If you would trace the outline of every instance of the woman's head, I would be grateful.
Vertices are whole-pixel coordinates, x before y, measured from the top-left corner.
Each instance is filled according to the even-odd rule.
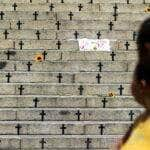
[[[135,98],[135,100],[136,100],[145,107],[149,109],[150,109],[150,18],[149,18],[145,20],[140,27],[138,34],[137,41],[138,60],[136,67],[134,71],[133,79],[131,88],[132,92],[132,94]]]
[[[137,42],[137,46],[139,59],[140,62],[142,58],[142,61],[146,57],[150,58],[150,18],[147,19],[142,23],[138,32]]]

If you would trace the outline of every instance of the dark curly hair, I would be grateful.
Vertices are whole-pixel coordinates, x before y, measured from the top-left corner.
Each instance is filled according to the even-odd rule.
[[[133,75],[135,80],[138,82],[142,80],[145,80],[147,84],[149,84],[150,86],[150,18],[146,18],[148,19],[144,20],[140,27],[138,32],[138,36],[136,42],[137,46],[138,60],[135,68],[134,73]],[[147,116],[149,116],[150,114],[150,112],[146,110],[145,112],[138,117],[128,130],[123,138],[122,143],[122,144],[126,143],[126,142],[131,134],[132,130],[142,121],[146,120]]]
[[[144,79],[148,84],[150,81],[150,18],[147,18],[141,25],[141,26],[138,33],[137,42],[136,40],[137,44],[138,60],[138,62],[135,69],[134,74],[135,79],[137,79],[137,81],[141,81],[139,80]]]

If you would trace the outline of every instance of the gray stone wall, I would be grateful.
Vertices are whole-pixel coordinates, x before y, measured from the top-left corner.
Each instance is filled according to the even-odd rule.
[[[136,44],[136,39],[139,26],[144,19],[150,16],[150,12],[144,11],[149,9],[150,0],[68,0],[0,0],[0,150],[39,150],[43,149],[50,150],[79,150],[84,149],[101,150],[112,149],[117,140],[123,136],[138,115],[143,112],[143,108],[135,102],[131,94],[130,88],[132,76],[137,59]],[[111,52],[99,51],[80,51],[77,40],[79,38],[101,39],[104,38],[116,40],[111,43]],[[116,55],[112,58],[112,51]],[[113,25],[111,29],[110,24],[111,21]],[[71,12],[72,17],[68,16]]]

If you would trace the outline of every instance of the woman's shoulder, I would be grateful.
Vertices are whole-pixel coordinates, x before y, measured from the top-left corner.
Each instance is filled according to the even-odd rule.
[[[128,139],[122,146],[121,150],[128,150],[132,149],[137,150],[141,148],[142,145],[143,148],[141,149],[146,150],[150,147],[150,119],[149,111],[148,113],[147,111],[145,112],[137,118],[134,124],[133,125],[132,131],[129,137],[128,138]]]

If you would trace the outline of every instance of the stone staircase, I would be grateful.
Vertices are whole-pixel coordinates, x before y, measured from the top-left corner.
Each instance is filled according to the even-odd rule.
[[[144,109],[138,104],[134,100],[131,94],[130,87],[132,76],[137,59],[136,44],[137,31],[142,21],[146,18],[150,16],[148,9],[150,6],[150,0],[0,0],[0,150],[39,150],[43,149],[48,150],[81,150],[85,149],[100,150],[112,150],[115,143],[123,136],[138,115],[142,113]],[[112,52],[98,51],[79,51],[77,38],[88,38],[99,39],[103,38],[114,39],[111,43]],[[37,61],[38,57],[43,61]]]

